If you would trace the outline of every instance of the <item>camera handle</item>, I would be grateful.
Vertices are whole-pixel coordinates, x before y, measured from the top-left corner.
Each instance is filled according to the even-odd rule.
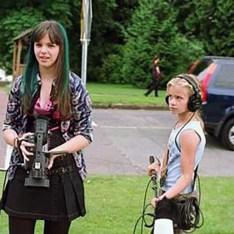
[[[50,182],[46,173],[46,168],[48,160],[48,159],[42,149],[43,149],[44,142],[48,141],[47,140],[48,120],[48,119],[40,117],[39,116],[36,120],[36,124],[35,139],[36,143],[35,156],[32,166],[32,167],[27,178],[25,178],[25,186],[36,187],[44,187],[48,188],[50,186]]]

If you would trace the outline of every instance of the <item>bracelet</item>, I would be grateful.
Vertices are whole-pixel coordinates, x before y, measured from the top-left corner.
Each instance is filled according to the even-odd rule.
[[[18,136],[14,138],[13,148],[16,149],[18,149],[19,137]]]

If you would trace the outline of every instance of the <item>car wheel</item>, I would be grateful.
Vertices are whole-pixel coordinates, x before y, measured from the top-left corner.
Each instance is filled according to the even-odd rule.
[[[230,119],[225,125],[222,132],[222,141],[223,143],[228,149],[233,150],[234,150],[234,119]]]

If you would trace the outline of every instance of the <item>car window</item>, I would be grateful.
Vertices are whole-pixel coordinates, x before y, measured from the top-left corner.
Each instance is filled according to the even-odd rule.
[[[198,75],[198,79],[201,81],[203,81],[205,79],[207,83],[209,81],[212,76],[213,73],[215,72],[217,65],[216,63],[211,63],[208,67],[201,71]]]
[[[220,68],[218,73],[214,82],[214,86],[216,87],[223,88],[233,89],[234,87],[234,64],[223,64]]]
[[[207,68],[203,70],[203,71],[199,73],[198,78],[201,82],[203,80],[206,73],[208,69],[208,66]]]
[[[193,73],[191,74],[197,75],[204,71],[212,62],[212,60],[210,59],[206,59],[206,58],[204,59],[195,61],[195,62],[190,65],[188,73]]]

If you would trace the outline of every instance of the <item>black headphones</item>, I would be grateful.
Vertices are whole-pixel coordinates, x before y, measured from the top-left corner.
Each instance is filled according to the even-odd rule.
[[[188,110],[192,112],[194,112],[199,109],[200,109],[202,102],[202,101],[198,86],[191,76],[188,74],[181,74],[175,77],[178,78],[186,80],[192,87],[193,88],[194,94],[189,97],[188,106]],[[168,105],[169,103],[169,96],[166,96],[165,100]]]

